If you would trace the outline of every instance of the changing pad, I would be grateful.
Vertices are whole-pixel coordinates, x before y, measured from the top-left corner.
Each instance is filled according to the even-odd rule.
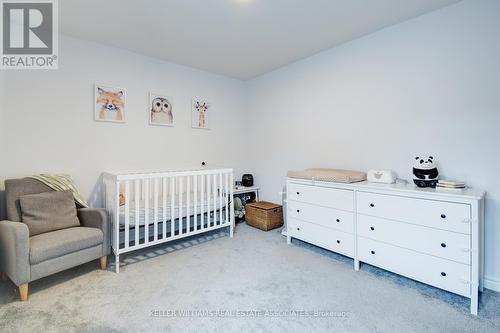
[[[366,180],[366,173],[364,172],[348,170],[337,169],[319,168],[308,168],[308,169],[297,171],[288,171],[287,176],[290,178],[296,178],[310,180],[331,182],[350,183],[358,182]]]

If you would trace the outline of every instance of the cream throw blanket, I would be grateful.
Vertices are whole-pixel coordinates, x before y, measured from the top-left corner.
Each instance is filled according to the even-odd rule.
[[[82,196],[80,195],[73,182],[70,176],[65,174],[39,174],[41,175],[36,175],[29,177],[39,181],[56,191],[71,191],[73,195],[75,201],[77,205],[84,208],[88,208],[89,206]]]

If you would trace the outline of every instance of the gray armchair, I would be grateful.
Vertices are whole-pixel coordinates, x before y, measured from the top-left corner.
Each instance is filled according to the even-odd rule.
[[[101,269],[106,269],[107,263],[107,256],[110,252],[110,235],[107,214],[104,209],[94,209],[88,208],[78,209],[77,214],[80,226],[53,231],[35,235],[30,237],[28,226],[21,222],[21,209],[19,201],[20,195],[35,194],[54,191],[50,188],[37,180],[29,178],[6,180],[5,185],[7,220],[0,222],[0,255],[1,271],[10,278],[19,289],[20,299],[24,302],[28,297],[28,284],[32,281],[99,258]]]

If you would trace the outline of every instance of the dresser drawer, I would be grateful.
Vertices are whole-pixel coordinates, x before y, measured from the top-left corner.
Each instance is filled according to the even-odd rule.
[[[322,226],[288,217],[287,224],[287,232],[290,236],[318,246],[351,257],[354,255],[354,235],[340,231],[327,228]]]
[[[468,234],[471,232],[470,223],[470,206],[466,204],[462,204],[422,199],[364,192],[357,192],[357,212],[362,214],[396,220],[446,230]]]
[[[358,214],[357,223],[357,235],[379,241],[420,252],[469,265],[471,261],[470,252],[470,236],[458,233],[430,228],[411,224],[364,215]]]
[[[470,296],[470,266],[420,253],[410,250],[386,244],[362,237],[358,237],[357,246],[358,250],[357,253],[359,260],[391,271],[439,288],[468,297]]]
[[[353,201],[353,190],[348,190],[331,188],[298,184],[292,183],[288,183],[287,199],[289,200],[319,205],[347,211],[353,211],[354,206]]]
[[[300,202],[288,201],[288,217],[291,217],[321,225],[325,227],[332,228],[345,232],[353,234],[354,232],[354,225],[353,221],[354,217],[354,213],[321,206],[314,205]]]

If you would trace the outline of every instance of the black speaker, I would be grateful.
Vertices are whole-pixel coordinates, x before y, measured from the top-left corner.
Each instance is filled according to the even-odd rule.
[[[253,180],[253,176],[250,174],[244,174],[242,177],[242,185],[246,187],[248,187],[253,186],[254,182]]]

